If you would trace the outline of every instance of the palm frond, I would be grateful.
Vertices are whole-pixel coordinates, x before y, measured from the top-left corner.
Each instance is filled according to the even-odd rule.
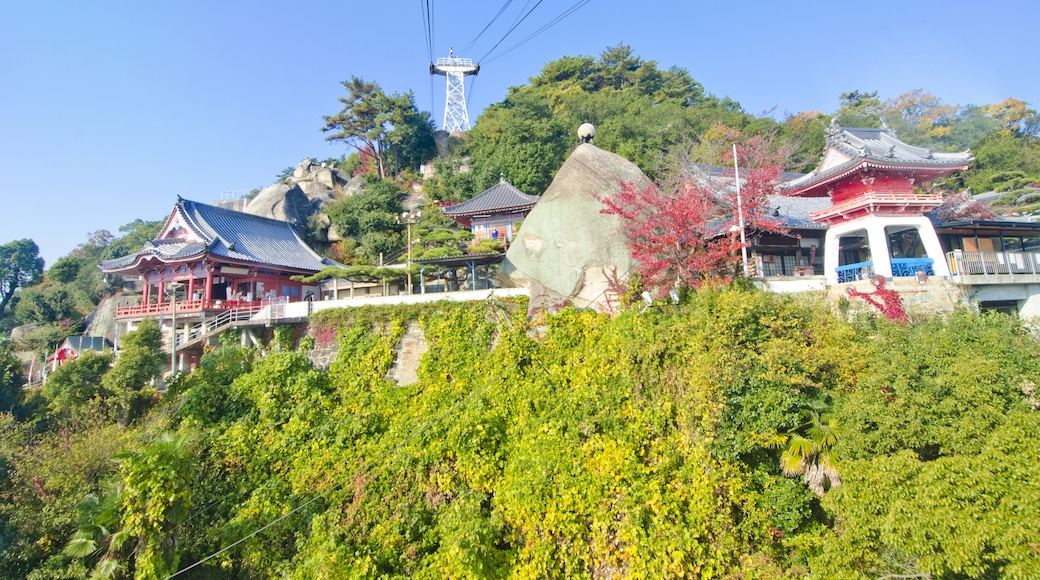
[[[91,580],[111,580],[117,576],[121,566],[117,560],[110,558],[106,558],[98,562],[89,578]]]
[[[75,558],[84,558],[94,553],[98,548],[97,542],[89,537],[75,537],[67,543],[63,551],[68,555]]]
[[[795,477],[804,473],[806,466],[805,458],[798,454],[790,452],[790,449],[783,451],[780,457],[780,465],[784,475],[787,477]]]

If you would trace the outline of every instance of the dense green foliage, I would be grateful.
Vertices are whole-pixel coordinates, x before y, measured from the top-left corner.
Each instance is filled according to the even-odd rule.
[[[39,248],[33,240],[29,239],[13,240],[0,246],[0,315],[3,315],[17,291],[37,282],[43,272],[44,262],[39,255]]]
[[[573,309],[528,321],[524,303],[447,304],[322,311],[311,319],[311,335],[298,351],[281,331],[265,353],[228,341],[205,355],[194,372],[178,379],[163,404],[129,425],[89,404],[37,435],[8,416],[0,425],[0,449],[6,476],[0,506],[5,573],[40,578],[99,576],[158,578],[201,561],[185,578],[522,577],[624,577],[873,578],[887,574],[930,574],[932,578],[1025,578],[1040,565],[1040,489],[1033,481],[1040,466],[1031,445],[1040,425],[1038,343],[1015,319],[964,312],[905,325],[839,319],[824,305],[739,287],[693,291],[680,306],[627,310],[613,317]],[[800,478],[785,477],[780,458],[798,437],[816,442],[840,474],[818,498]],[[401,338],[412,324],[421,329],[428,344],[414,385],[400,386],[386,378]],[[328,370],[315,369],[305,350],[335,345],[339,351]],[[98,381],[113,385],[114,367]]]
[[[372,162],[371,171],[380,179],[396,174],[403,168],[415,168],[434,155],[433,124],[429,113],[417,110],[412,93],[398,94],[387,94],[375,83],[354,77],[342,83],[349,95],[338,99],[344,106],[337,115],[326,116],[322,132],[330,133],[325,140],[346,142],[356,148],[361,157]]]
[[[0,310],[0,328],[9,329],[20,324],[35,324],[41,327],[24,340],[23,349],[36,351],[40,354],[49,353],[68,335],[82,332],[84,319],[102,299],[117,290],[116,280],[106,277],[97,266],[99,261],[122,256],[139,250],[145,242],[154,238],[163,223],[158,221],[145,222],[139,219],[119,228],[120,236],[115,236],[107,230],[98,230],[88,235],[86,241],[58,260],[44,272],[42,259],[38,257],[35,244],[30,241],[29,253],[36,258],[33,267],[40,270],[28,279],[35,285],[24,285],[14,294],[6,312]]]

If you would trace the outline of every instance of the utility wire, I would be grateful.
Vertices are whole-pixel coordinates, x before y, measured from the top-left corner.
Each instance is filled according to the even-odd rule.
[[[563,13],[552,20],[521,41],[502,52],[489,59],[483,62],[490,62],[495,60],[508,54],[539,35],[584,6],[592,0],[579,0]]]
[[[528,355],[521,357],[511,366],[483,385],[473,390],[447,410],[432,419],[419,429],[371,462],[367,463],[349,477],[338,481],[328,489],[251,533],[227,546],[168,576],[168,580],[196,567],[226,552],[263,532],[340,488],[346,483],[376,468],[386,459],[439,423],[469,402],[475,395],[501,379],[518,366]]]
[[[505,4],[500,8],[498,12],[473,40],[463,49],[462,53],[468,52],[479,39],[488,29],[499,18],[512,2],[512,0],[506,0]]]
[[[519,18],[514,24],[491,49],[482,57],[477,61],[480,62],[485,61],[487,58],[516,28],[520,24],[545,0],[538,0],[538,2]]]
[[[424,29],[424,34],[429,62],[433,63],[433,57],[432,28],[431,15],[430,0],[419,0],[420,6],[422,12]]]

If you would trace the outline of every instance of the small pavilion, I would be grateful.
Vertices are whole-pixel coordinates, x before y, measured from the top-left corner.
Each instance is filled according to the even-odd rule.
[[[443,214],[464,227],[470,228],[476,242],[488,238],[506,243],[510,243],[519,230],[519,225],[539,200],[538,196],[525,194],[510,183],[502,176],[497,184],[467,201],[448,206],[442,207]]]
[[[844,129],[833,122],[827,133],[827,146],[820,166],[810,173],[780,185],[781,193],[792,196],[830,198],[830,207],[810,213],[812,220],[827,225],[824,244],[824,271],[828,285],[854,281],[874,275],[895,276],[913,276],[920,272],[941,276],[950,276],[949,269],[932,223],[924,214],[942,204],[942,195],[915,191],[914,186],[966,169],[972,160],[970,152],[944,153],[909,145],[899,140],[895,132],[888,129]]]

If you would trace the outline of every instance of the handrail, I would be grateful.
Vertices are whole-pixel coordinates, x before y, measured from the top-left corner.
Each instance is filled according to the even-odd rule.
[[[919,272],[924,272],[931,277],[935,274],[933,269],[934,261],[932,258],[891,258],[891,267],[893,277],[910,277],[914,276]]]
[[[188,346],[222,331],[233,323],[249,319],[266,306],[265,301],[254,301],[254,303],[244,307],[225,310],[211,318],[201,320],[182,331],[175,331],[175,345],[179,348]]]
[[[195,300],[176,301],[176,307],[177,313],[191,314],[209,311],[222,311],[243,308],[248,308],[264,304],[267,299],[250,301],[240,300],[216,300],[199,299]],[[156,303],[144,305],[121,306],[116,308],[116,317],[171,315],[173,310],[173,303],[165,302],[160,304]]]
[[[810,213],[810,218],[816,220],[820,218],[841,213],[864,206],[880,204],[891,205],[916,206],[939,205],[942,201],[942,194],[934,194],[902,193],[888,192],[865,192],[818,211]]]
[[[864,262],[855,263],[839,266],[835,269],[838,283],[845,283],[859,280],[868,279],[873,273],[873,261],[866,261]]]
[[[983,276],[1008,275],[1012,277],[1016,275],[1035,275],[1040,274],[1040,253],[1008,251],[1002,252],[967,252],[959,249],[946,253],[952,276]]]

